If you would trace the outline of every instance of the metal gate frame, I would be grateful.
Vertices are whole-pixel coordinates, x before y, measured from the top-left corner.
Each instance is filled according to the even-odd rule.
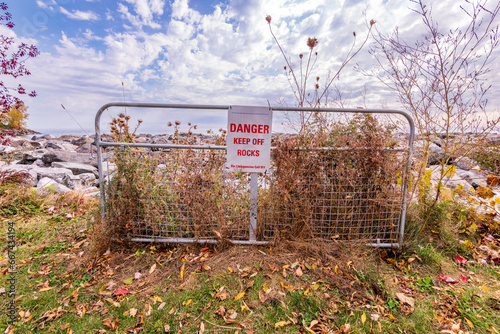
[[[97,151],[97,155],[101,209],[102,218],[105,219],[105,193],[103,163],[103,156],[101,148],[106,147],[135,147],[158,148],[186,148],[226,150],[226,146],[208,145],[192,145],[132,143],[121,143],[101,141],[101,132],[100,125],[101,117],[104,111],[111,107],[133,107],[142,108],[175,109],[216,110],[228,110],[231,106],[225,105],[169,104],[146,103],[111,102],[104,105],[100,108],[96,114],[95,121],[95,139],[93,143],[96,147]],[[410,129],[408,144],[407,148],[399,149],[399,151],[407,151],[408,155],[407,161],[404,172],[403,189],[399,227],[399,243],[382,243],[378,238],[376,242],[368,245],[378,247],[395,247],[399,248],[403,245],[403,241],[405,226],[406,210],[408,186],[415,130],[414,122],[409,114],[401,110],[371,109],[337,108],[316,108],[294,107],[268,107],[273,111],[315,112],[336,113],[350,113],[389,114],[396,114],[401,115],[407,119]],[[249,240],[231,240],[236,244],[249,244],[256,245],[269,243],[269,241],[257,241],[254,232],[257,226],[257,205],[258,173],[251,173],[250,186],[250,218]],[[154,237],[150,238],[131,238],[131,241],[142,242],[190,243],[216,243],[218,239],[203,239],[183,238],[161,237]]]

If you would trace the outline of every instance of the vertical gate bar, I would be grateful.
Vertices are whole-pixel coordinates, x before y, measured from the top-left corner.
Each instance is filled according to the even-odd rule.
[[[250,187],[250,220],[249,239],[251,243],[254,243],[256,240],[255,232],[257,228],[257,204],[258,182],[258,173],[253,172],[249,174],[251,174]]]

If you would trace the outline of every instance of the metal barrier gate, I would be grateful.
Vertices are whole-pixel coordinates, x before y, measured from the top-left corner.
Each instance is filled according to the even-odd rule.
[[[290,234],[313,238],[363,241],[371,245],[381,247],[401,247],[403,240],[411,156],[414,134],[414,122],[407,113],[395,110],[321,108],[313,110],[309,108],[272,107],[273,112],[282,111],[341,113],[397,114],[403,116],[409,123],[409,135],[406,147],[395,149],[385,147],[378,158],[386,161],[386,167],[376,167],[376,161],[367,160],[367,148],[325,147],[303,148],[287,145],[287,140],[277,140],[276,147],[272,147],[271,169],[265,174],[228,173],[223,170],[226,147],[213,142],[205,144],[181,143],[153,144],[102,141],[100,123],[102,113],[110,107],[124,107],[180,109],[227,110],[231,106],[219,105],[153,104],[147,103],[109,103],[100,108],[95,118],[96,142],[102,214],[105,220],[115,219],[122,227],[130,240],[139,242],[212,243],[225,239],[238,244],[265,244],[278,237],[285,237]]]

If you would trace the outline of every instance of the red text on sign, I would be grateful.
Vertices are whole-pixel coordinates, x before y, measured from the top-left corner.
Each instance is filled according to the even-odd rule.
[[[255,124],[237,124],[231,123],[230,126],[230,132],[252,133],[259,133],[268,134],[269,132],[269,125]]]
[[[237,152],[237,156],[253,156],[258,157],[260,154],[259,150],[239,150],[238,148]]]
[[[245,145],[249,143],[250,142],[250,138],[234,138],[234,144],[241,144]]]

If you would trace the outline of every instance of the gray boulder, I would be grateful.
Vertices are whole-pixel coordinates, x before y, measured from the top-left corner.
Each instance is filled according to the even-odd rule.
[[[89,154],[73,152],[59,151],[51,150],[43,155],[42,160],[45,164],[50,165],[54,162],[70,162],[91,165],[97,168],[97,162],[96,158],[91,158]]]
[[[48,151],[44,149],[40,149],[30,152],[24,153],[21,161],[20,164],[31,164],[37,160],[41,160],[43,156],[43,155]]]
[[[76,189],[84,187],[91,187],[97,185],[97,181],[95,175],[92,173],[83,173],[85,174],[75,175],[68,175],[63,177],[63,184],[69,188],[72,189]]]
[[[43,177],[38,183],[36,187],[37,188],[37,192],[42,193],[44,193],[52,191],[62,194],[63,194],[68,192],[72,190],[63,185],[48,177]]]
[[[70,169],[74,175],[77,175],[85,173],[97,173],[97,168],[91,165],[77,163],[71,162],[53,162],[51,167],[54,167]]]
[[[32,164],[32,168],[31,170],[37,173],[37,177],[39,181],[43,178],[47,177],[52,179],[58,182],[59,183],[63,183],[63,178],[67,175],[71,176],[73,174],[71,170],[65,168],[43,167],[33,166]]]
[[[75,151],[77,147],[77,146],[74,145],[70,143],[62,141],[58,141],[50,140],[52,141],[48,141],[44,146],[45,148],[57,150],[71,151]]]

